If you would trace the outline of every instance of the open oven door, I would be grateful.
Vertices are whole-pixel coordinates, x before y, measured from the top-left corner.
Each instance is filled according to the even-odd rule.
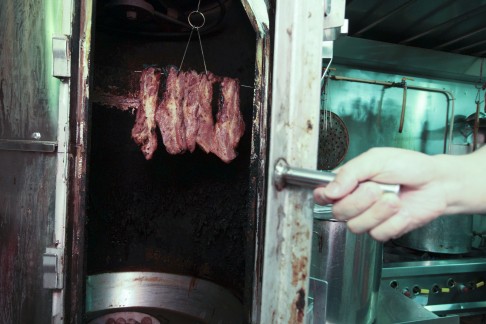
[[[311,189],[298,186],[288,186],[284,188],[279,184],[279,168],[282,163],[300,168],[304,173],[308,170],[316,170],[318,149],[321,73],[323,64],[328,65],[332,56],[332,35],[331,28],[339,30],[344,22],[344,1],[326,1],[318,0],[306,1],[278,0],[276,4],[274,39],[271,110],[268,167],[268,183],[264,251],[261,309],[260,323],[305,323],[320,322],[326,318],[312,319],[312,313],[308,313],[309,285],[309,272],[311,260],[312,220],[313,201]]]

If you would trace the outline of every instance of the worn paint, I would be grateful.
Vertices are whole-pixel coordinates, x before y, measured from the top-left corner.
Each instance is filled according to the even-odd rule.
[[[311,200],[310,191],[296,187],[289,188],[279,191],[272,184],[273,163],[282,157],[292,165],[312,169],[316,167],[318,130],[315,126],[319,118],[321,57],[323,3],[317,0],[301,2],[282,0],[277,2],[275,22],[275,37],[273,59],[272,109],[270,135],[271,140],[268,161],[270,185],[268,189],[267,202],[264,268],[263,273],[261,319],[261,323],[304,323],[305,316],[306,293],[309,279],[310,239],[312,228],[312,210],[307,202]]]
[[[54,218],[56,165],[56,154],[6,151],[0,151],[0,270],[0,323],[47,323],[51,321],[52,309],[51,291],[42,288],[42,255],[47,247],[52,243]],[[53,141],[57,140],[57,125],[59,81],[51,76],[51,36],[61,31],[60,16],[62,11],[58,2],[47,2],[39,0],[0,1],[0,139],[11,139],[30,140],[33,133],[39,133],[42,140]]]

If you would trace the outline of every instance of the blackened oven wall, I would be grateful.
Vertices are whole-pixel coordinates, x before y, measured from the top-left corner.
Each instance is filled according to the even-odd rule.
[[[252,197],[249,188],[251,134],[253,89],[241,87],[240,95],[246,130],[238,148],[239,155],[231,164],[225,164],[212,154],[207,154],[199,149],[192,153],[175,156],[166,153],[159,133],[159,147],[152,160],[146,161],[130,135],[135,118],[134,113],[92,104],[92,112],[89,166],[87,242],[87,266],[88,274],[118,271],[157,271],[190,275],[211,280],[227,287],[239,295],[243,294],[245,262],[247,256],[246,227]],[[97,30],[95,41],[94,68],[94,88],[113,91],[123,95],[137,90],[139,72],[146,64],[155,64],[162,67],[171,64],[179,67],[187,39],[179,41],[133,37]],[[208,70],[218,75],[239,78],[242,85],[253,85],[255,62],[255,34],[240,3],[235,0],[227,12],[224,25],[220,32],[202,38]],[[198,42],[191,42],[183,68],[204,71]]]

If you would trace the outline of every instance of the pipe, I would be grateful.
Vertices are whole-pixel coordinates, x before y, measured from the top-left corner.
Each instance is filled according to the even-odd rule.
[[[403,92],[402,107],[401,114],[399,128],[399,133],[402,133],[403,129],[404,120],[405,114],[406,105],[407,93],[407,86],[406,81],[402,80]]]
[[[435,50],[437,50],[445,47],[449,45],[457,42],[464,39],[468,38],[477,34],[485,30],[486,30],[486,26],[485,26],[481,28],[473,31],[466,34],[461,35],[461,36],[446,42],[438,45],[433,48]]]
[[[359,35],[372,28],[393,15],[409,6],[415,2],[415,0],[409,0],[409,1],[394,9],[386,14],[380,18],[377,19],[372,23],[364,27],[355,33],[354,34],[353,36]]]
[[[480,102],[478,99],[476,102],[476,114],[474,122],[473,137],[473,150],[474,152],[477,148],[477,137],[479,129],[479,122],[480,106]]]
[[[453,95],[450,91],[436,88],[432,88],[417,86],[408,86],[408,89],[440,93],[444,94],[448,100],[448,102],[451,102],[451,115],[449,123],[449,138],[447,139],[447,135],[445,133],[444,140],[444,145],[443,152],[447,154],[447,151],[451,152],[452,139],[453,133],[454,117],[455,107],[454,103],[455,99]],[[389,82],[380,81],[355,78],[334,75],[329,78],[339,81],[344,81],[364,83],[371,84],[382,85],[388,87],[400,87],[403,85],[401,83]],[[447,141],[450,143],[447,148]],[[446,115],[446,124],[447,122],[447,113]]]
[[[400,121],[399,129],[399,133],[402,133],[403,129],[404,120],[406,107],[407,95],[407,86],[406,81],[407,79],[411,80],[415,80],[411,78],[402,77],[402,82],[401,84],[404,90],[403,92],[402,107]]]
[[[405,44],[427,35],[438,30],[450,25],[453,25],[461,22],[481,13],[485,10],[486,10],[486,6],[480,6],[478,10],[478,8],[471,10],[464,14],[457,16],[454,18],[444,22],[429,29],[424,32],[417,34],[399,42],[399,44]]]

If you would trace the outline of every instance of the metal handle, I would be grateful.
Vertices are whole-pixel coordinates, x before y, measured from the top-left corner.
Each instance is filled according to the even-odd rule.
[[[278,190],[280,190],[284,188],[286,184],[294,185],[311,188],[313,189],[320,186],[326,185],[335,179],[336,174],[331,172],[325,171],[312,170],[290,167],[286,161],[280,158],[276,163],[274,175],[274,183]],[[399,194],[400,190],[400,185],[394,184],[389,184],[377,183],[384,192]]]

